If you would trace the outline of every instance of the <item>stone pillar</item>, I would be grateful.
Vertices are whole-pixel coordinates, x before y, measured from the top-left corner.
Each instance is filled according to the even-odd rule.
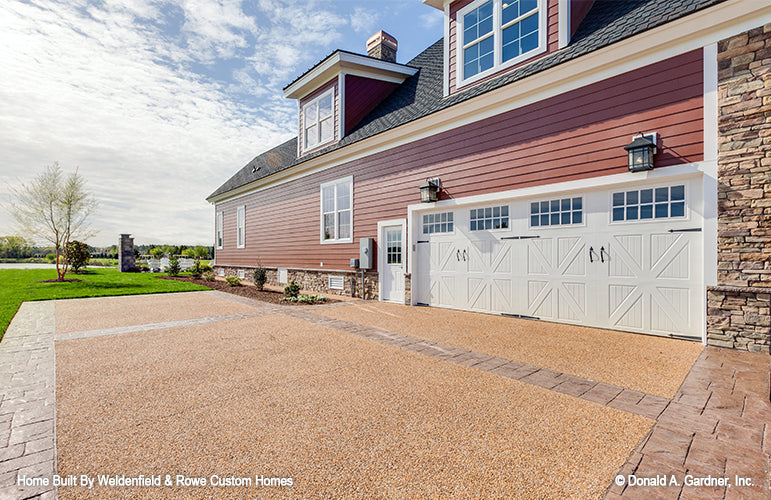
[[[121,234],[118,247],[119,271],[125,272],[130,268],[135,267],[135,260],[133,239],[130,234]]]
[[[718,172],[718,286],[708,288],[708,315],[707,328],[708,344],[745,350],[768,353],[771,342],[771,173],[771,23],[722,41],[718,45],[718,105],[719,135]]]

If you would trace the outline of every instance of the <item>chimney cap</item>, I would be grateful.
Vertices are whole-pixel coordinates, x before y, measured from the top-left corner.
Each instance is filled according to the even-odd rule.
[[[368,52],[377,45],[381,43],[392,48],[393,50],[397,50],[398,44],[396,38],[384,31],[380,30],[368,39],[366,44],[366,48]]]

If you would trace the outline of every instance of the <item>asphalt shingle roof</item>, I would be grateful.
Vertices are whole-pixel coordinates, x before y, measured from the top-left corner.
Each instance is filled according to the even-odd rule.
[[[406,64],[419,70],[410,77],[371,112],[342,140],[316,152],[297,158],[297,141],[296,137],[256,157],[210,195],[209,199],[309,160],[433,113],[553,67],[591,52],[726,0],[597,0],[580,25],[569,46],[510,72],[444,98],[443,93],[443,39],[439,40]]]

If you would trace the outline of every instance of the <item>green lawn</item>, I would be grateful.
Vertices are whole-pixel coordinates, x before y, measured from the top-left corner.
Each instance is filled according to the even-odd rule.
[[[120,273],[113,267],[103,269],[88,269],[85,274],[67,274],[66,278],[76,278],[83,281],[60,283],[40,283],[41,280],[56,279],[56,271],[52,269],[14,269],[0,270],[0,340],[22,302],[28,301],[105,296],[127,295],[184,291],[206,290],[206,287],[185,282],[157,279],[158,274],[142,273]]]

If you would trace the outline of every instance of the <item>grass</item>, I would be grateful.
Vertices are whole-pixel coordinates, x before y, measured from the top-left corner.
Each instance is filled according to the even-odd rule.
[[[178,281],[157,279],[158,274],[142,273],[121,273],[112,267],[102,269],[89,269],[83,274],[67,274],[66,279],[75,278],[83,280],[79,282],[49,283],[39,283],[43,280],[56,279],[55,269],[20,269],[0,270],[0,340],[22,302],[42,300],[125,295],[174,292],[183,291],[206,290],[207,288],[193,283]]]

